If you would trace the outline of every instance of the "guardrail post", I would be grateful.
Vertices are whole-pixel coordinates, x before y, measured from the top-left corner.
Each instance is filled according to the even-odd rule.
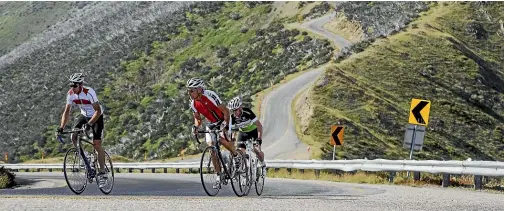
[[[301,173],[304,173],[304,169],[299,169],[300,174]]]
[[[116,173],[120,173],[120,169],[118,168],[116,168]]]
[[[176,173],[180,173],[180,172],[179,168],[176,168]]]
[[[167,168],[164,168],[164,173],[167,173]]]
[[[39,168],[35,171],[40,172],[40,168]]]
[[[445,174],[443,174],[442,187],[448,187],[450,184],[450,174],[443,173]]]
[[[413,173],[414,181],[420,181],[420,172],[415,172]]]
[[[132,173],[133,169],[131,168],[129,168],[128,171],[130,173]]]
[[[49,172],[52,172],[52,169],[48,169]]]
[[[474,178],[474,186],[475,190],[480,190],[484,187],[481,186],[483,186],[482,181],[482,176],[480,175],[475,175]]]
[[[152,169],[152,173],[155,173],[155,170],[157,169],[153,168]]]
[[[315,172],[316,179],[317,178],[319,178],[320,174],[320,170],[316,169]]]
[[[391,183],[395,182],[394,181],[394,178],[396,174],[396,172],[392,171],[390,172],[389,173],[388,182]]]
[[[279,171],[279,168],[275,168],[274,171],[277,172]]]
[[[287,168],[288,174],[291,174],[292,169],[291,168]]]
[[[140,169],[140,173],[143,173],[144,171],[144,169]]]

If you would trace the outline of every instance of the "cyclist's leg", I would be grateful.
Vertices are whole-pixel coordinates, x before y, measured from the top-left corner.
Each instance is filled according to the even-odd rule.
[[[78,129],[82,128],[82,127],[86,122],[87,124],[87,120],[85,116],[83,115],[81,115],[77,118],[76,123],[74,126],[74,129]],[[75,147],[76,147],[77,135],[78,134],[72,133],[71,135],[71,139],[74,146]]]
[[[220,141],[221,145],[222,145],[228,150],[232,153],[232,155],[236,156],[237,154],[236,149],[232,141],[228,141],[231,139],[225,139],[224,135],[221,131],[220,136]]]
[[[103,115],[101,115],[98,120],[97,120],[93,126],[92,130],[93,134],[93,142],[95,150],[98,152],[99,172],[104,174],[105,170],[105,153],[101,143],[102,143],[103,137],[103,130],[104,126]]]
[[[247,133],[242,133],[244,132],[239,131],[237,137],[237,142],[240,142],[237,146],[241,151],[245,153],[246,147],[245,142],[248,138]]]
[[[220,174],[221,172],[221,168],[220,163],[217,158],[215,151],[211,151],[211,157],[214,168],[215,169],[217,174]],[[206,133],[205,135],[205,139],[208,146],[213,146],[213,141],[216,141],[217,139],[214,134]],[[207,126],[206,125],[206,130],[210,130],[211,129]]]

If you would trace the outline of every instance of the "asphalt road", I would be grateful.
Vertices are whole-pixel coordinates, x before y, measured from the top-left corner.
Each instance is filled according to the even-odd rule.
[[[324,24],[328,22],[335,17],[336,13],[335,12],[331,12],[331,13],[315,19],[313,19],[309,21],[302,24],[301,23],[301,27],[309,30],[315,33],[325,37],[336,44],[337,45],[342,49],[346,47],[348,47],[353,44],[341,36],[340,36],[326,30],[322,27]]]
[[[291,105],[296,95],[312,84],[324,71],[323,67],[319,67],[305,73],[281,86],[269,93],[262,102],[262,115],[261,120],[264,127],[264,140],[262,148],[266,155],[267,159],[310,159],[310,153],[308,150],[308,146],[300,141],[297,136],[293,120],[294,116],[291,116]],[[309,21],[300,25],[303,28],[323,36],[333,42],[341,48],[347,47],[352,44],[340,36],[325,30],[322,26],[334,17],[334,12],[327,15]]]
[[[267,159],[309,159],[310,154],[307,149],[307,145],[301,142],[298,138],[295,129],[293,118],[294,118],[291,114],[291,104],[296,95],[306,87],[311,85],[323,71],[323,67],[320,67],[313,70],[309,71],[277,88],[268,94],[263,101],[261,120],[264,126],[264,132],[262,149],[265,153]]]
[[[0,190],[0,210],[133,210],[223,210],[227,209],[240,210],[345,210],[456,210],[504,210],[503,193],[499,194],[452,188],[420,188],[390,185],[372,185],[337,183],[333,182],[280,179],[266,178],[263,196],[258,196],[251,192],[249,196],[239,198],[234,195],[230,185],[225,186],[216,197],[208,197],[203,190],[198,175],[174,174],[116,174],[114,189],[110,195],[103,195],[97,188],[96,184],[90,184],[82,195],[75,195],[66,187],[62,172],[28,173],[17,173],[19,179],[38,181],[20,189]]]

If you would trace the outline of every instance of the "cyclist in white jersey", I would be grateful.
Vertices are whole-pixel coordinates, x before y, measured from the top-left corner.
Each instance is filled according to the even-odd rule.
[[[65,109],[61,120],[60,127],[56,130],[60,134],[68,121],[72,105],[77,105],[81,111],[81,115],[78,119],[74,128],[78,129],[85,125],[87,129],[92,129],[94,147],[98,153],[99,170],[97,174],[99,181],[99,187],[104,187],[107,177],[104,166],[105,162],[105,155],[104,150],[101,144],[101,140],[103,139],[103,131],[104,125],[102,108],[95,92],[92,88],[83,85],[84,78],[82,73],[73,73],[69,79],[71,87],[67,94]],[[76,137],[73,133],[71,137],[74,147],[76,144]]]

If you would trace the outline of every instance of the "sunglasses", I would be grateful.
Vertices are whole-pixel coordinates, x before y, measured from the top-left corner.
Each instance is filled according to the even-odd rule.
[[[192,93],[196,91],[196,89],[187,89],[188,94],[189,93]]]
[[[74,83],[69,85],[71,86],[69,87],[73,88],[77,88],[79,85],[79,83]]]

